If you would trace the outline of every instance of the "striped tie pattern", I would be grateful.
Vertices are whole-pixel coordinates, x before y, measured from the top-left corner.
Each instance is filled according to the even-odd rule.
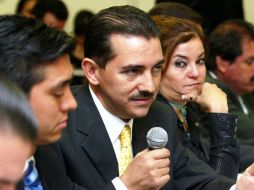
[[[122,175],[125,171],[127,167],[131,161],[133,157],[132,153],[131,136],[131,130],[129,125],[125,125],[125,126],[119,137],[120,143],[120,152],[119,167],[119,175]]]
[[[24,190],[43,190],[43,188],[40,181],[38,172],[36,168],[35,164],[33,160],[32,160],[30,161],[29,162],[28,169],[26,170],[24,180],[23,178],[24,186]]]

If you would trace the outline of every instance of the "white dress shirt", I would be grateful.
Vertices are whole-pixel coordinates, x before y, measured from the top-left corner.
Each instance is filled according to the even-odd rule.
[[[123,121],[123,120],[116,116],[111,113],[106,109],[104,107],[98,98],[90,87],[89,85],[89,88],[93,99],[102,119],[105,126],[111,142],[118,162],[119,162],[120,154],[120,142],[119,138],[118,138],[122,131],[125,125],[127,124],[131,127],[130,128],[132,132],[133,123],[133,119],[130,119],[127,123]],[[117,176],[116,178],[112,180],[113,185],[114,185],[117,190],[127,190],[126,186],[123,183]]]

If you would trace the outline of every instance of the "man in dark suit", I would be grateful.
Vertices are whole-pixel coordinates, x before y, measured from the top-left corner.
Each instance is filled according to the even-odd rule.
[[[181,145],[176,132],[176,118],[172,109],[161,103],[154,101],[158,91],[162,67],[164,62],[159,37],[159,31],[154,22],[142,10],[129,6],[116,6],[101,11],[92,18],[85,37],[85,52],[86,58],[83,59],[82,67],[90,85],[73,87],[73,91],[79,106],[69,114],[68,126],[59,142],[54,145],[66,168],[67,174],[73,182],[87,189],[143,189],[182,189],[228,189],[235,183],[227,178],[216,175],[214,171]],[[154,126],[162,127],[167,131],[169,140],[165,148],[149,151],[147,150],[146,134]],[[126,125],[130,126],[131,132],[131,146],[133,157],[125,171],[121,174],[122,164],[122,158],[121,137]],[[237,184],[238,189],[249,189],[241,185],[246,179],[245,175]],[[246,171],[246,175],[250,175],[250,172]],[[249,170],[254,170],[253,165]],[[129,149],[128,145],[124,148]]]
[[[238,115],[238,136],[243,143],[254,145],[254,100],[253,96],[254,86],[254,25],[243,20],[230,20],[221,24],[213,31],[209,37],[210,43],[211,44],[209,58],[207,66],[208,72],[207,81],[217,84],[227,95],[229,108],[229,112]]]
[[[39,127],[36,142],[38,146],[29,160],[35,161],[36,167],[39,173],[39,178],[41,188],[45,190],[48,189],[64,189],[69,190],[73,188],[68,185],[68,180],[64,180],[64,168],[59,165],[58,159],[55,153],[48,144],[52,143],[58,140],[61,136],[62,129],[67,126],[68,112],[76,107],[76,102],[70,90],[69,84],[72,77],[72,67],[68,55],[72,49],[73,45],[73,39],[64,32],[53,29],[38,21],[31,19],[23,18],[19,16],[1,16],[0,19],[0,71],[16,83],[23,89],[27,96],[28,101],[36,117]],[[17,189],[24,189],[22,181]]]

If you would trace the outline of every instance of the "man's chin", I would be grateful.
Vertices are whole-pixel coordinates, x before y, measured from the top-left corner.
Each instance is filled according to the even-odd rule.
[[[62,133],[60,133],[62,132],[58,133],[54,135],[47,138],[46,137],[44,138],[39,138],[36,142],[37,145],[42,145],[51,144],[57,142],[59,140],[60,140]]]
[[[133,114],[133,118],[141,118],[146,116],[148,112],[150,107],[149,105],[149,108],[145,108],[138,110],[139,109],[135,110],[135,112]]]

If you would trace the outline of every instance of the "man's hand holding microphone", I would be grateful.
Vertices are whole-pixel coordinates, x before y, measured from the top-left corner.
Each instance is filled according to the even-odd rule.
[[[159,189],[165,185],[170,179],[169,171],[170,171],[169,165],[170,161],[169,159],[170,153],[168,149],[164,148],[168,140],[168,136],[166,132],[163,128],[159,127],[153,127],[148,131],[147,136],[148,148],[137,154],[127,168],[123,175],[119,177],[121,180],[129,190],[155,190]]]

